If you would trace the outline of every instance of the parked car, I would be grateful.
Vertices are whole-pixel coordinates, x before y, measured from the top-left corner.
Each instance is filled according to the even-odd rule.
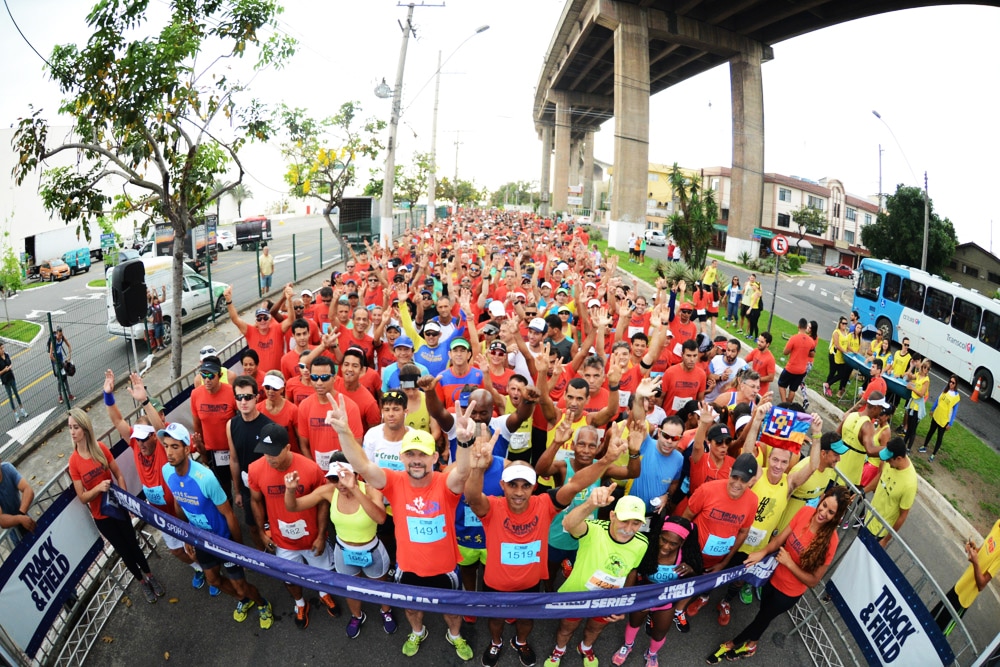
[[[221,251],[228,250],[232,250],[236,244],[236,239],[232,230],[226,229],[221,229],[216,231],[216,240],[217,250]]]
[[[70,275],[74,275],[81,272],[89,272],[92,261],[91,257],[90,248],[84,247],[76,250],[72,250],[67,252],[62,255],[62,259],[70,269]]]
[[[826,274],[839,277],[851,278],[854,272],[853,268],[845,264],[827,266],[825,270]]]
[[[667,245],[667,237],[662,231],[654,229],[650,229],[645,231],[644,237],[648,245],[665,246]]]
[[[119,252],[118,264],[121,264],[132,259],[137,259],[140,257],[140,253],[136,250],[131,248],[122,248]]]
[[[47,280],[50,282],[69,278],[71,275],[70,267],[60,259],[51,259],[41,263],[39,267],[40,277],[42,281]]]

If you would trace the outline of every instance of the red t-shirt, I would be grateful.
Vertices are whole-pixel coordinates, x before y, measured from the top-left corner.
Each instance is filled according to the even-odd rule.
[[[302,318],[309,324],[309,344],[314,346],[319,344],[321,341],[321,335],[318,326],[314,320]],[[284,333],[284,339],[285,345],[283,349],[287,351],[288,350],[294,349],[293,334],[292,328],[291,327],[286,331]]]
[[[795,564],[800,565],[802,554],[816,536],[809,529],[810,522],[817,508],[804,506],[795,514],[789,525],[791,531],[783,546]],[[772,585],[784,594],[792,597],[801,596],[808,588],[791,571],[787,566],[779,564],[770,579]],[[840,539],[834,530],[823,564],[828,565],[832,562]]]
[[[268,411],[266,401],[259,402],[257,406],[260,411],[272,421],[277,424],[285,427],[289,435],[289,442],[292,452],[299,453],[300,451],[297,433],[297,424],[298,406],[291,400],[286,398],[282,408],[278,413],[273,414]]]
[[[296,497],[305,496],[326,483],[325,471],[321,470],[316,463],[300,454],[294,454],[289,469],[279,471],[269,465],[267,459],[263,457],[251,463],[248,469],[248,485],[251,490],[259,492],[263,495],[268,519],[271,525],[271,538],[276,545],[284,549],[295,550],[310,549],[318,534],[318,514],[316,508],[297,512],[287,510],[284,503],[285,491],[285,475],[296,470],[299,474],[299,485],[296,491]]]
[[[674,415],[688,401],[697,398],[699,394],[705,390],[707,379],[706,372],[697,366],[690,371],[686,371],[682,363],[678,363],[667,369],[662,378],[661,383],[664,395],[663,408],[668,416]]]
[[[887,385],[885,380],[880,376],[877,378],[872,378],[865,389],[860,401],[866,402],[871,394],[876,391],[882,392],[883,395],[887,395]]]
[[[668,340],[663,349],[670,351],[670,363],[674,364],[680,362],[682,358],[682,346],[685,341],[695,339],[698,332],[698,328],[696,322],[690,321],[686,324],[681,323],[679,317],[675,317],[670,323],[668,327],[674,336]]]
[[[129,445],[133,452],[137,472],[145,493],[147,502],[170,515],[174,515],[173,496],[163,477],[162,469],[168,463],[165,450],[158,440],[151,456],[146,456],[142,454],[140,441],[130,437]],[[155,435],[151,436],[155,441]]]
[[[707,483],[691,496],[688,508],[695,514],[694,523],[698,526],[699,542],[702,549],[704,564],[706,568],[714,566],[723,560],[735,543],[736,536],[742,528],[749,529],[753,524],[758,504],[758,499],[755,493],[747,488],[739,499],[733,500],[727,492],[728,478]]]
[[[285,398],[295,403],[298,407],[307,398],[315,395],[315,390],[311,385],[307,385],[303,383],[300,376],[296,374],[286,382],[285,389]]]
[[[74,450],[69,461],[69,471],[72,480],[81,482],[85,490],[90,490],[105,480],[115,481],[112,477],[110,469],[102,467],[99,462],[91,458],[87,460]],[[87,503],[94,519],[104,519],[109,518],[100,512],[102,494],[98,494]],[[109,463],[113,458],[109,449],[102,443],[98,441],[98,445]]]
[[[499,375],[493,374],[491,367],[490,374],[491,382],[496,391],[502,395],[507,396],[508,394],[508,389],[507,389],[510,378],[515,374],[513,370],[505,368]]]
[[[330,454],[341,449],[338,433],[330,426],[326,424],[326,417],[329,410],[329,404],[321,404],[316,393],[302,401],[298,409],[298,431],[300,438],[307,438],[310,452],[323,471],[328,469]],[[355,401],[345,395],[344,402],[350,430],[360,444],[364,433],[360,411]],[[334,399],[339,400],[335,389]]]
[[[338,342],[341,350],[344,351],[351,347],[357,347],[363,350],[366,361],[367,367],[374,367],[374,345],[373,338],[369,335],[365,334],[360,339],[356,337],[353,329],[345,336],[342,335]]]
[[[236,413],[235,394],[231,385],[224,383],[219,383],[219,389],[214,393],[210,393],[204,385],[194,388],[190,398],[192,412],[197,415],[201,423],[203,440],[205,449],[209,451],[229,450],[226,428],[227,423]]]
[[[283,375],[286,383],[293,378],[297,378],[300,376],[298,365],[301,359],[299,351],[293,349],[282,356],[279,369]]]
[[[552,520],[561,511],[554,506],[552,494],[531,495],[526,511],[520,514],[511,513],[505,497],[486,496],[490,505],[488,513],[481,519],[485,531],[487,553],[497,555],[488,559],[484,577],[486,585],[498,591],[517,592],[535,587],[541,579],[548,579],[548,536]]]
[[[256,325],[252,324],[248,326],[245,336],[249,348],[255,350],[259,357],[259,368],[264,372],[280,369],[281,359],[284,352],[284,336],[279,323],[272,319],[268,323],[268,329],[265,334],[261,334]]]
[[[776,368],[775,358],[769,349],[762,351],[758,348],[754,348],[751,352],[747,354],[745,361],[751,365],[753,369],[763,378],[773,374]],[[770,382],[761,381],[760,393],[761,397],[769,391]]]
[[[789,357],[784,369],[791,374],[800,375],[805,373],[812,354],[816,347],[816,343],[809,334],[801,333],[797,333],[791,336],[784,349],[784,354]]]
[[[461,496],[452,492],[447,485],[447,474],[431,471],[431,484],[425,487],[414,487],[407,473],[402,471],[385,470],[386,484],[381,491],[392,507],[397,545],[397,561],[400,569],[424,577],[430,577],[452,572],[460,559],[454,524],[455,511]]]
[[[346,384],[342,376],[338,375],[334,381],[334,389],[348,397],[356,403],[361,415],[363,431],[366,432],[371,428],[381,422],[381,412],[378,404],[371,392],[364,386],[359,383],[357,389],[353,390],[347,389]]]

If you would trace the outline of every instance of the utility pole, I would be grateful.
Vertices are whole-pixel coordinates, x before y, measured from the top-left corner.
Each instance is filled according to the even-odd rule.
[[[882,155],[885,151],[879,143],[879,187],[878,191],[879,203],[879,212],[883,212],[884,202],[884,198],[882,176]]]
[[[454,143],[455,147],[455,166],[453,186],[453,190],[455,197],[455,212],[457,213],[459,204],[458,199],[458,172],[459,148],[462,143],[460,140],[460,131],[457,131],[456,135],[456,139]]]
[[[924,172],[924,226],[922,251],[921,270],[926,271],[927,267],[929,228],[929,209],[928,180],[927,171]]]
[[[437,124],[439,104],[440,82],[442,64],[441,59],[441,52],[439,49],[437,67],[435,77],[435,91],[433,109],[431,140],[430,163],[430,171],[428,179],[428,208],[427,217],[428,225],[433,225],[436,219],[436,201],[435,203],[437,181],[436,176],[436,148]]]

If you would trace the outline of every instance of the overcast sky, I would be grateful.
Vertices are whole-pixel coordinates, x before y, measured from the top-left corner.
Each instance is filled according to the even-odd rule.
[[[918,184],[927,170],[935,210],[954,221],[960,240],[988,246],[994,213],[990,193],[1000,180],[996,99],[1000,54],[993,43],[1000,30],[1000,8],[962,6],[916,9],[856,21],[774,45],[774,60],[763,66],[765,109],[765,171],[816,179],[839,178],[850,193],[868,197],[878,192],[879,150],[882,144],[883,191],[892,192],[897,183]],[[447,56],[482,24],[491,29],[470,39],[443,68],[437,142],[439,175],[454,176],[457,140],[459,176],[493,188],[511,180],[539,180],[540,146],[532,121],[532,106],[541,63],[564,4],[563,0],[447,0],[445,7],[416,7],[417,40],[409,40],[397,161],[406,164],[414,151],[429,151],[437,52]],[[406,8],[388,0],[314,2],[287,0],[280,28],[300,41],[296,57],[283,72],[262,74],[253,79],[253,94],[267,102],[307,107],[317,116],[332,114],[343,101],[359,100],[365,112],[388,119],[390,101],[377,99],[372,91],[384,76],[393,85],[401,36],[397,20],[405,20]],[[725,65],[658,94],[651,101],[650,161],[694,168],[731,164],[730,73]],[[59,93],[43,72],[43,65],[4,15],[0,20],[0,91],[0,123],[11,124],[33,104],[54,122]],[[8,0],[10,10],[30,44],[47,57],[55,44],[82,40],[89,0]],[[276,200],[284,189],[280,157],[275,147],[258,147],[248,154],[249,185],[259,200]],[[614,120],[605,124],[595,141],[595,158],[612,162]],[[872,114],[877,109],[899,140]]]

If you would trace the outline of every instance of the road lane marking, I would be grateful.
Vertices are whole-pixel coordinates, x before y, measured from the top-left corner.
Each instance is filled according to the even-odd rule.
[[[810,283],[809,287],[809,291],[815,291],[816,287],[816,284],[814,283]]]

